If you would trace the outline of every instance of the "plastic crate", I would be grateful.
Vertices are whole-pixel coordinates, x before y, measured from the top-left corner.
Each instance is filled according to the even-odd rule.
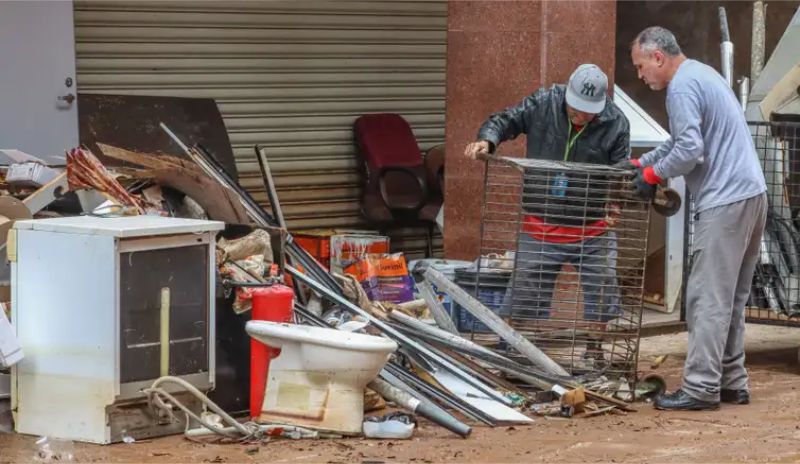
[[[455,283],[471,295],[475,297],[488,308],[503,318],[508,315],[508,310],[504,302],[506,292],[510,281],[511,273],[497,272],[482,272],[479,278],[477,272],[465,269],[455,269]],[[459,332],[472,333],[489,333],[493,331],[478,320],[458,303],[454,303],[453,312],[454,320]]]

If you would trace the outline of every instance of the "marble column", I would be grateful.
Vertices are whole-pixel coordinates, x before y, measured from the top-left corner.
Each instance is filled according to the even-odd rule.
[[[565,81],[578,64],[592,62],[600,66],[613,82],[616,20],[616,1],[470,1],[450,0],[448,9],[447,56],[445,214],[444,250],[446,258],[474,260],[480,252],[479,226],[483,191],[483,162],[465,160],[463,153],[465,145],[474,140],[481,123],[493,112],[514,104],[540,87]],[[524,136],[500,145],[499,153],[509,156],[524,155]]]

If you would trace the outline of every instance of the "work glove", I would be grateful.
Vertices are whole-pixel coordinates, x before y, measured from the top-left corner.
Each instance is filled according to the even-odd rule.
[[[659,176],[656,175],[652,166],[638,169],[631,183],[634,198],[649,202],[653,200],[655,197],[657,186],[662,180]]]
[[[625,159],[613,165],[612,167],[629,171],[633,171],[641,167],[641,162],[637,159]]]

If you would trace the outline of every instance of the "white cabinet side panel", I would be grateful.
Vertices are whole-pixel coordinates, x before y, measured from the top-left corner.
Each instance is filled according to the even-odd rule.
[[[17,396],[17,432],[104,443],[108,434],[104,413],[105,406],[114,402],[116,350],[114,238],[108,237],[20,230],[18,234],[18,259],[14,266],[14,310],[18,336],[26,355],[16,370]]]

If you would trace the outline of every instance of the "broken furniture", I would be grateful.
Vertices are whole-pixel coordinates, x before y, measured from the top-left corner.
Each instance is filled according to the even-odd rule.
[[[143,153],[161,153],[183,157],[184,153],[171,143],[170,139],[162,135],[158,129],[159,123],[164,122],[182,135],[191,144],[197,143],[207,148],[220,161],[227,173],[236,178],[238,174],[232,147],[225,124],[215,101],[209,98],[192,98],[163,96],[119,95],[88,93],[79,92],[77,101],[79,109],[79,139],[81,144],[96,154],[107,167],[125,165],[117,159],[105,158],[103,151],[99,149],[98,142]]]
[[[474,268],[475,278],[464,288],[484,305],[497,311],[514,330],[522,335],[553,360],[573,375],[599,372],[632,382],[635,378],[642,309],[643,281],[648,238],[649,204],[631,197],[628,185],[630,173],[605,165],[519,158],[493,157],[486,164],[484,204],[481,227],[481,257]],[[491,332],[480,330],[460,330],[464,336],[518,360],[523,353]],[[499,277],[510,274],[508,285],[503,289]],[[480,319],[485,325],[489,317]]]
[[[16,415],[16,432],[97,443],[118,442],[125,436],[141,438],[181,432],[184,427],[154,413],[141,390],[163,375],[177,376],[201,390],[213,389],[215,377],[214,351],[215,235],[225,225],[220,222],[145,216],[110,218],[84,216],[16,222],[7,248],[12,265],[12,317],[19,341],[27,356],[12,370],[12,402]],[[198,411],[199,402],[187,400]]]
[[[264,321],[249,321],[246,328],[248,334],[271,348],[280,348],[280,355],[270,361],[265,396],[259,421],[269,423],[287,423],[341,434],[356,435],[361,433],[364,407],[364,387],[374,380],[398,345],[394,341],[381,337],[312,326]]]
[[[384,229],[391,227],[405,227],[423,225],[427,230],[427,257],[432,257],[433,226],[442,204],[442,198],[431,196],[422,155],[410,126],[401,115],[390,113],[362,115],[354,122],[354,133],[359,155],[365,171],[366,176],[362,201],[362,210],[368,221]]]

